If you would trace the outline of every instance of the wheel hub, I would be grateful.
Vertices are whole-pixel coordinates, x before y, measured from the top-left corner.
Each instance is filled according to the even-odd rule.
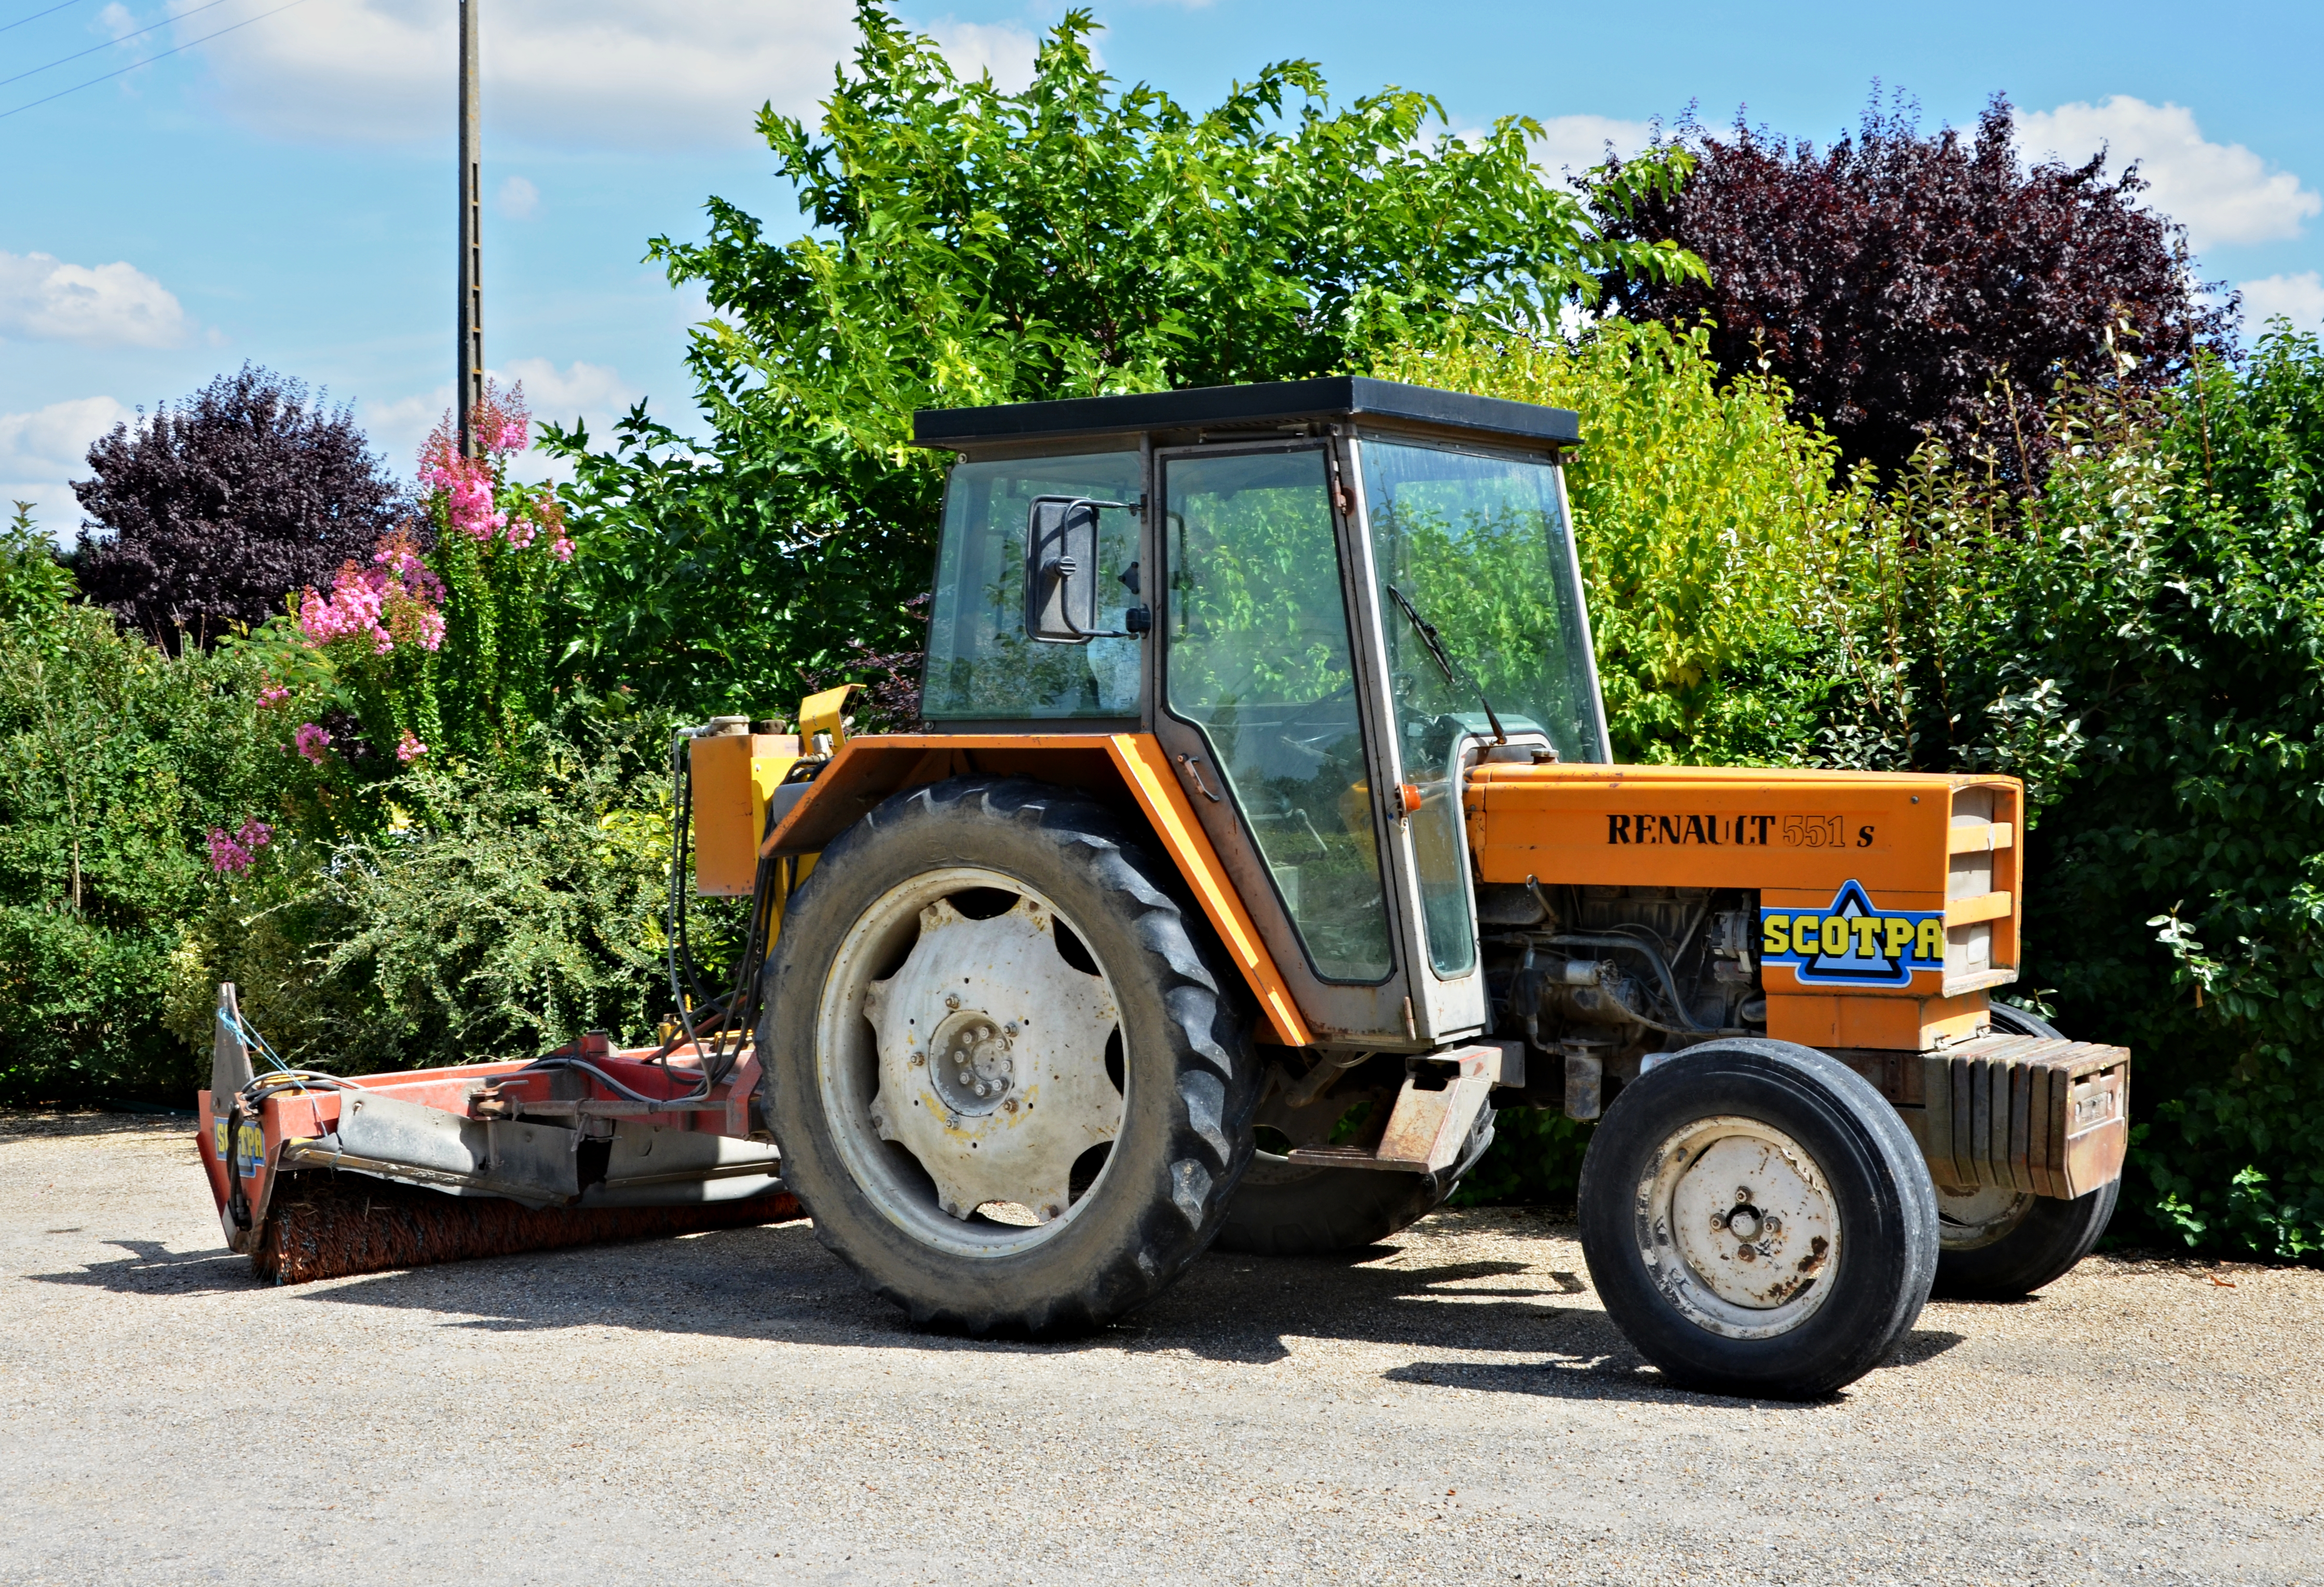
[[[1044,1225],[1065,1215],[1071,1204],[1071,1175],[1079,1157],[1119,1133],[1124,1098],[1106,1072],[1105,1050],[1120,1014],[1103,977],[1076,969],[1059,954],[1054,913],[1038,899],[1021,896],[1009,911],[987,920],[969,919],[942,898],[920,909],[918,939],[895,975],[865,987],[864,1013],[875,1033],[880,1086],[869,1110],[879,1136],[903,1146],[927,1172],[942,1210],[964,1221],[991,1203],[1022,1206]]]
[[[1759,1121],[1737,1116],[1698,1120],[1667,1139],[1639,1187],[1640,1244],[1656,1285],[1692,1321],[1733,1337],[1766,1337],[1786,1331],[1820,1307],[1839,1254],[1840,1234],[1837,1209],[1821,1171],[1795,1140]]]
[[[937,1093],[954,1114],[975,1116],[1016,1107],[1014,1062],[1010,1046],[1019,1029],[1014,1021],[1001,1023],[982,1009],[959,1011],[940,1023],[930,1039],[932,1080]]]

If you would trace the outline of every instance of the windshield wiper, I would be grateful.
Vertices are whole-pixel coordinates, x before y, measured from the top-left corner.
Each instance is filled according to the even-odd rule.
[[[1386,592],[1413,625],[1426,649],[1446,678],[1457,689],[1463,687],[1464,683],[1442,642],[1438,630],[1423,618],[1410,601],[1394,584],[1386,584]],[[1480,683],[1472,678],[1465,681],[1465,686],[1475,693],[1493,730],[1497,743],[1508,743],[1507,735]]]

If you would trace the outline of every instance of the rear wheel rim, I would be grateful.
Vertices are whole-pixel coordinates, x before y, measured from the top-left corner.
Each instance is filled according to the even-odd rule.
[[[1729,1339],[1766,1339],[1789,1333],[1815,1315],[1831,1292],[1843,1252],[1839,1206],[1821,1167],[1794,1137],[1763,1120],[1720,1115],[1691,1122],[1669,1134],[1650,1159],[1636,1187],[1636,1231],[1640,1254],[1650,1280],[1670,1306],[1696,1326]]]
[[[883,1218],[925,1246],[949,1255],[993,1260],[1019,1254],[1059,1237],[1098,1189],[1128,1115],[1128,1064],[1109,1075],[1108,1052],[1121,1053],[1119,1003],[1093,947],[1047,897],[1014,876],[979,867],[952,867],[911,878],[881,894],[848,931],[826,974],[816,1016],[816,1079],[837,1153],[857,1187]],[[1069,962],[1059,946],[1059,926],[1097,968],[1093,975]]]

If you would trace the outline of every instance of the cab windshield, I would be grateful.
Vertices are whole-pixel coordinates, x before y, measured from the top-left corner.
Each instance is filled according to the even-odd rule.
[[[1405,778],[1421,795],[1411,827],[1430,964],[1443,977],[1466,974],[1476,963],[1457,762],[1469,738],[1491,733],[1495,718],[1508,735],[1544,734],[1563,761],[1603,762],[1610,759],[1557,468],[1549,463],[1369,439],[1359,443],[1393,710]]]
[[[1566,762],[1609,761],[1594,669],[1556,466],[1550,463],[1366,439],[1360,446],[1392,690],[1406,762],[1419,758],[1423,739],[1445,738],[1469,722],[1485,731],[1480,687],[1509,733],[1542,732]],[[1386,587],[1390,586],[1435,630],[1461,678],[1449,681]]]

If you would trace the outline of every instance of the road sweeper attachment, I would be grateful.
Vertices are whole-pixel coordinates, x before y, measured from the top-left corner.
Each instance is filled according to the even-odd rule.
[[[660,1045],[618,1050],[602,1032],[537,1058],[350,1078],[284,1064],[243,1015],[233,984],[218,987],[211,1087],[199,1096],[202,1154],[228,1243],[267,1279],[286,1283],[509,1252],[767,1223],[799,1215],[798,1203],[781,1188],[778,1154],[754,1109],[761,1071],[750,1042],[763,959],[800,863],[755,855],[770,811],[786,809],[782,778],[799,762],[798,741],[731,718],[679,735],[672,760],[679,812],[670,876],[670,981],[678,1014]],[[687,940],[686,884],[689,871],[698,892],[751,897],[748,931],[733,986],[706,996]],[[807,701],[803,718],[825,748],[843,735],[840,689]]]

